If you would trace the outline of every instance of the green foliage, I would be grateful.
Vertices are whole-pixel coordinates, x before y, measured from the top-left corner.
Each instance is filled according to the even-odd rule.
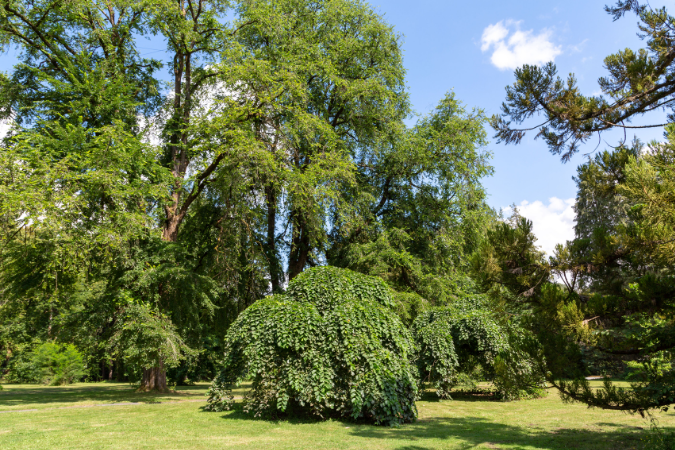
[[[673,149],[675,141],[674,116],[671,112],[666,124],[645,126],[666,128],[666,142],[652,143],[646,150],[636,138],[630,147],[623,142],[612,151],[604,151],[578,168],[575,240],[557,248],[547,265],[526,241],[535,237],[525,226],[501,225],[503,237],[521,235],[518,253],[507,254],[500,249],[515,239],[495,239],[494,234],[475,258],[474,269],[482,288],[501,300],[506,309],[519,315],[539,343],[529,348],[549,380],[556,385],[566,400],[578,400],[593,406],[639,412],[655,408],[666,408],[675,402],[673,387],[672,350],[675,346],[674,283],[672,265],[675,246]],[[563,81],[552,62],[542,67],[525,66],[515,71],[516,82],[508,88],[501,116],[491,119],[499,140],[509,143],[520,143],[527,130],[512,127],[540,114],[546,117],[544,123],[535,127],[553,154],[561,154],[564,162],[579,150],[581,144],[606,130],[641,128],[627,125],[633,118],[668,105],[661,100],[673,93],[673,27],[675,20],[664,7],[657,9],[636,0],[623,0],[605,8],[616,21],[631,11],[639,17],[640,37],[646,40],[646,48],[638,51],[627,49],[608,56],[604,61],[609,74],[599,80],[603,95],[585,96],[580,94],[574,75]],[[633,360],[630,366],[633,383],[630,389],[618,388],[607,379],[601,390],[592,389],[583,376],[589,372],[619,373],[626,369],[626,360]],[[557,274],[567,291],[551,283],[550,274]]]
[[[541,368],[538,358],[532,356],[531,346],[536,345],[536,338],[524,328],[513,323],[504,326],[508,341],[508,347],[495,358],[492,367],[492,383],[499,398],[506,401],[526,399],[543,397],[547,395],[546,380]]]
[[[478,250],[472,257],[472,274],[479,289],[489,292],[496,298],[500,298],[502,289],[513,294],[512,300],[516,303],[525,304],[539,292],[544,282],[550,280],[550,269],[546,266],[542,252],[535,246],[536,238],[532,232],[532,222],[522,217],[515,211],[513,217],[508,221],[496,223],[487,233],[486,239],[482,241]]]
[[[437,395],[442,398],[449,398],[452,387],[458,383],[458,375],[457,368],[459,364],[451,331],[452,323],[449,319],[452,313],[444,310],[432,310],[424,313],[415,320],[412,329],[413,336],[419,348],[416,360],[422,383],[434,383]]]
[[[305,271],[289,283],[287,294],[271,296],[257,302],[242,313],[226,335],[224,368],[211,387],[208,410],[221,410],[231,407],[231,388],[248,377],[254,382],[245,400],[245,410],[257,416],[297,411],[321,417],[334,416],[372,421],[377,424],[393,425],[414,421],[417,415],[414,401],[417,394],[416,372],[410,362],[414,349],[410,334],[389,307],[393,303],[388,288],[380,279],[333,267],[321,267]]]
[[[378,12],[361,0],[196,0],[185,9],[175,1],[73,0],[66,5],[43,0],[24,2],[11,0],[0,4],[0,47],[17,46],[20,62],[7,74],[0,74],[0,119],[12,119],[12,131],[0,147],[0,371],[14,370],[35,342],[55,339],[75,343],[83,353],[91,379],[131,376],[151,361],[166,362],[178,379],[210,375],[220,342],[237,315],[266,294],[283,292],[283,282],[324,261],[381,277],[399,291],[397,311],[408,324],[429,304],[441,305],[451,298],[461,280],[464,256],[473,250],[490,215],[480,178],[492,172],[485,147],[485,113],[465,107],[451,93],[442,98],[434,112],[409,129],[403,121],[411,115],[400,37]],[[142,55],[143,37],[161,36],[168,63]],[[129,309],[128,298],[152,312]],[[188,358],[187,347],[204,351]],[[370,252],[383,264],[371,264]],[[174,82],[163,83],[167,72]]]
[[[85,372],[83,358],[80,352],[71,344],[59,344],[52,342],[47,342],[40,345],[32,351],[30,363],[34,372],[33,375],[34,380],[45,384],[58,385],[70,384],[81,379]]]
[[[652,419],[650,423],[650,427],[642,441],[644,445],[644,450],[675,450],[675,431],[665,430],[658,426],[657,420]]]
[[[337,305],[342,304],[347,301],[362,301],[375,302],[385,307],[393,306],[390,290],[386,284],[380,279],[348,270],[328,266],[313,269],[304,273],[290,283],[286,291],[286,295],[295,301],[313,304],[319,311],[324,312],[332,309]]]
[[[153,310],[146,305],[131,303],[125,307],[118,321],[116,330],[110,341],[111,353],[114,357],[118,352],[130,369],[134,369],[138,372],[154,367],[163,366],[167,368],[175,367],[188,356],[194,356],[195,352],[186,345],[173,324],[167,317]]]
[[[359,172],[357,187],[346,192],[348,202],[353,208],[335,215],[336,223],[332,245],[326,253],[329,264],[381,277],[396,291],[416,293],[435,306],[441,306],[449,302],[461,289],[467,258],[476,248],[493,216],[492,212],[485,202],[485,192],[480,182],[481,178],[493,172],[489,163],[490,153],[485,150],[485,117],[481,109],[470,110],[457,99],[454,93],[448,93],[431,114],[422,117],[411,130],[400,127],[389,130],[367,151],[360,152],[356,161]]]
[[[654,232],[667,230],[666,226],[659,228],[655,220],[656,208],[652,209],[649,216],[640,216],[631,205],[649,191],[648,185],[630,192],[626,187],[628,167],[636,167],[630,149],[619,148],[613,156],[605,152],[579,169],[580,200],[577,204],[577,240],[558,248],[555,256],[546,263],[534,245],[535,239],[527,223],[522,219],[497,225],[474,258],[474,271],[481,287],[507,312],[515,316],[529,337],[517,347],[528,355],[534,370],[524,366],[524,374],[541,374],[559,389],[564,399],[581,401],[592,406],[638,412],[667,406],[673,403],[672,349],[675,342],[672,311],[673,275],[659,252],[659,245],[670,245],[665,241],[651,241]],[[590,374],[619,374],[626,369],[626,359],[633,359],[630,388],[618,388],[608,379],[601,390],[591,389],[585,377]],[[529,361],[516,356],[511,364],[497,364],[498,373],[515,370],[510,379],[519,379],[517,361]],[[557,273],[565,284],[551,283],[551,273]],[[659,182],[667,183],[667,172],[663,172]],[[619,197],[618,191],[637,194]],[[524,384],[533,386],[525,376]],[[664,151],[655,150],[654,156]]]
[[[407,328],[410,328],[418,316],[423,312],[427,310],[431,307],[430,303],[419,295],[415,293],[392,291],[393,304],[392,308]]]
[[[613,15],[616,20],[631,11],[639,17],[639,36],[646,41],[646,47],[637,51],[626,49],[606,57],[604,63],[609,75],[598,79],[602,95],[586,96],[580,93],[576,78],[572,73],[565,81],[558,76],[556,66],[551,62],[541,67],[526,65],[515,70],[516,83],[506,88],[506,100],[502,106],[502,115],[492,117],[492,125],[496,130],[498,139],[507,143],[519,143],[530,127],[516,128],[512,123],[519,125],[533,117],[543,115],[545,119],[542,124],[534,127],[538,132],[537,137],[542,137],[553,154],[561,154],[565,163],[579,150],[581,145],[602,132],[615,128],[644,128],[628,125],[632,119],[662,107],[673,108],[662,99],[673,94],[675,83],[671,75],[674,63],[672,53],[674,17],[668,14],[666,7],[655,9],[639,1],[618,1],[616,7],[606,7],[607,12]],[[672,122],[674,117],[672,112],[667,121]],[[664,126],[655,124],[646,127]]]
[[[483,368],[485,374],[489,376],[496,357],[509,346],[505,335],[491,313],[485,308],[477,307],[470,299],[444,308],[435,308],[420,314],[413,324],[412,331],[418,346],[417,366],[423,381],[434,385],[437,395],[442,398],[449,398],[451,389],[460,382],[462,374],[470,374],[479,366]]]
[[[631,248],[646,244],[650,246],[639,254],[641,261],[650,262],[666,267],[675,261],[675,199],[673,193],[675,186],[675,124],[670,123],[664,133],[665,142],[652,142],[642,154],[632,154],[625,166],[625,180],[617,186],[617,192],[624,200],[629,210],[627,214],[631,220],[619,230],[623,238],[621,243],[632,244]]]
[[[513,323],[500,323],[498,314],[490,308],[490,301],[483,295],[466,295],[447,307],[431,309],[420,314],[413,324],[412,331],[418,347],[417,364],[422,381],[433,385],[439,398],[450,398],[452,388],[460,385],[476,390],[475,376],[492,381],[497,397],[506,401],[543,396],[545,384],[536,362],[526,351],[527,332]]]

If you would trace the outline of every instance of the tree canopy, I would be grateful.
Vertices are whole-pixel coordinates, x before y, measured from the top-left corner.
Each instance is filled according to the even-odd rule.
[[[467,283],[465,258],[481,240],[481,227],[493,219],[480,180],[491,173],[482,110],[467,108],[450,92],[430,114],[408,127],[404,120],[414,118],[406,90],[400,36],[369,5],[357,0],[154,1],[146,2],[78,0],[69,3],[8,1],[0,5],[0,46],[19,49],[19,64],[0,78],[0,114],[13,125],[0,151],[0,318],[0,344],[4,348],[3,371],[14,375],[31,350],[47,340],[74,343],[82,352],[91,378],[141,378],[143,389],[167,389],[167,382],[215,376],[226,332],[241,312],[271,293],[279,294],[307,268],[329,264],[379,276],[395,289],[396,303],[409,322],[427,305],[444,305]],[[143,39],[161,42],[164,58],[143,55]]]
[[[524,347],[540,367],[540,372],[559,389],[564,398],[604,408],[644,413],[657,408],[667,409],[673,402],[673,355],[674,337],[672,249],[672,216],[673,114],[668,115],[668,123],[639,126],[628,125],[631,119],[661,108],[673,109],[673,43],[675,19],[663,8],[657,10],[637,1],[621,1],[606,10],[617,20],[632,11],[639,17],[641,35],[648,47],[635,52],[628,48],[604,59],[609,76],[598,80],[604,95],[587,97],[579,93],[573,74],[565,82],[557,78],[554,64],[539,67],[526,66],[515,71],[516,81],[508,90],[501,117],[491,119],[498,138],[508,143],[519,143],[527,130],[512,129],[511,123],[520,124],[541,112],[547,121],[536,127],[553,154],[561,154],[565,163],[593,134],[612,129],[630,130],[648,127],[663,127],[664,141],[644,144],[636,138],[631,144],[624,139],[617,147],[599,153],[578,167],[575,239],[557,247],[554,255],[547,260],[537,249],[530,222],[517,216],[495,227],[473,258],[473,271],[481,287],[512,313],[520,316],[535,338]],[[619,388],[606,378],[603,390],[593,390],[585,377],[594,374],[622,374],[631,381],[631,388]]]
[[[605,6],[606,11],[613,16],[615,21],[632,12],[639,17],[639,35],[647,44],[646,48],[637,51],[626,49],[606,57],[604,61],[608,74],[598,80],[602,95],[587,96],[580,93],[575,76],[571,74],[565,81],[558,76],[556,64],[548,63],[542,67],[525,65],[515,71],[516,80],[512,86],[507,87],[501,115],[491,118],[498,142],[519,143],[528,131],[538,130],[536,137],[543,138],[552,154],[561,155],[562,162],[567,162],[579,150],[581,145],[605,131],[616,128],[629,131],[653,127],[662,128],[666,123],[650,123],[643,125],[630,125],[633,119],[660,109],[672,110],[675,99],[675,18],[667,13],[667,8],[653,9],[648,4],[635,0],[622,0],[613,6]],[[541,115],[545,119],[542,123],[530,128],[515,128],[528,120]],[[669,123],[675,117],[672,112],[668,117]]]

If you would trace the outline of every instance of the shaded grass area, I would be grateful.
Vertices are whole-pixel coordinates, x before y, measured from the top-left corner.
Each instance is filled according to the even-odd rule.
[[[0,393],[0,411],[15,411],[0,414],[0,449],[214,449],[225,448],[278,449],[386,449],[409,450],[436,449],[638,449],[648,423],[639,417],[618,412],[590,409],[578,404],[563,404],[555,392],[543,399],[506,403],[487,400],[478,396],[456,396],[455,400],[439,401],[434,395],[426,395],[418,402],[419,422],[397,428],[386,428],[335,420],[320,422],[303,419],[272,421],[254,419],[243,413],[240,402],[233,411],[222,413],[204,412],[202,404],[183,400],[204,399],[207,384],[184,388],[173,394],[135,394],[133,386],[121,384],[92,384],[67,387],[50,387],[6,385]],[[47,408],[136,401],[142,404],[124,406],[53,409]],[[675,413],[658,414],[660,425],[667,428],[675,427]],[[17,412],[34,407],[39,411]]]
[[[0,393],[0,411],[31,409],[41,409],[74,406],[90,406],[96,404],[119,403],[152,403],[198,399],[203,400],[208,387],[207,383],[191,386],[179,387],[175,391],[167,393],[135,393],[135,387],[127,383],[78,383],[70,386],[11,385],[3,385],[3,389]]]

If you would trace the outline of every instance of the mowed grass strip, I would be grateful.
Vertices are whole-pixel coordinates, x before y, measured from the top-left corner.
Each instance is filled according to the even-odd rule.
[[[39,409],[49,409],[76,406],[82,407],[100,404],[125,403],[152,403],[198,399],[205,400],[204,394],[208,388],[207,384],[186,387],[182,387],[175,392],[163,394],[151,393],[136,393],[134,387],[126,383],[79,383],[68,386],[12,385],[4,385],[0,395],[0,413],[12,410]]]
[[[410,450],[435,449],[638,449],[648,423],[640,417],[619,412],[590,409],[578,404],[563,404],[555,391],[543,399],[505,403],[469,397],[440,402],[429,394],[418,402],[419,422],[397,428],[389,428],[332,420],[321,422],[293,419],[278,421],[256,420],[242,413],[240,405],[233,411],[222,413],[204,412],[200,403],[184,401],[202,398],[208,385],[198,385],[173,394],[159,395],[137,394],[129,385],[91,384],[68,387],[8,386],[0,394],[0,411],[14,411],[0,414],[0,449],[216,449],[225,448],[276,449],[389,449]],[[661,427],[675,427],[675,413],[658,414]],[[141,404],[101,407],[66,407],[130,402]],[[35,409],[39,411],[19,412],[26,409]]]

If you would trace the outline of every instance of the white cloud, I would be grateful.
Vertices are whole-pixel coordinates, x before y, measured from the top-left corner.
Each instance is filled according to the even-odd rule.
[[[584,39],[584,40],[579,43],[580,44],[574,45],[569,47],[572,52],[575,53],[579,53],[583,51],[589,41],[589,39]],[[583,61],[586,58],[582,58],[582,63]]]
[[[575,214],[573,208],[575,202],[574,198],[563,200],[555,197],[551,197],[547,206],[540,201],[531,202],[525,201],[516,206],[521,215],[532,221],[533,225],[533,232],[538,239],[536,244],[551,257],[556,244],[563,244],[568,240],[574,239],[574,226]],[[508,216],[513,210],[509,207],[504,209],[504,214]]]
[[[509,35],[509,30],[504,26],[504,22],[502,21],[495,24],[487,26],[483,32],[481,43],[481,51],[485,52],[492,46],[497,44],[503,41]]]
[[[538,65],[554,60],[562,51],[560,46],[555,46],[551,41],[552,31],[545,29],[535,35],[533,30],[525,31],[520,30],[520,22],[508,20],[490,25],[484,29],[481,41],[481,51],[485,52],[492,49],[491,62],[501,70],[514,69],[525,64]]]

